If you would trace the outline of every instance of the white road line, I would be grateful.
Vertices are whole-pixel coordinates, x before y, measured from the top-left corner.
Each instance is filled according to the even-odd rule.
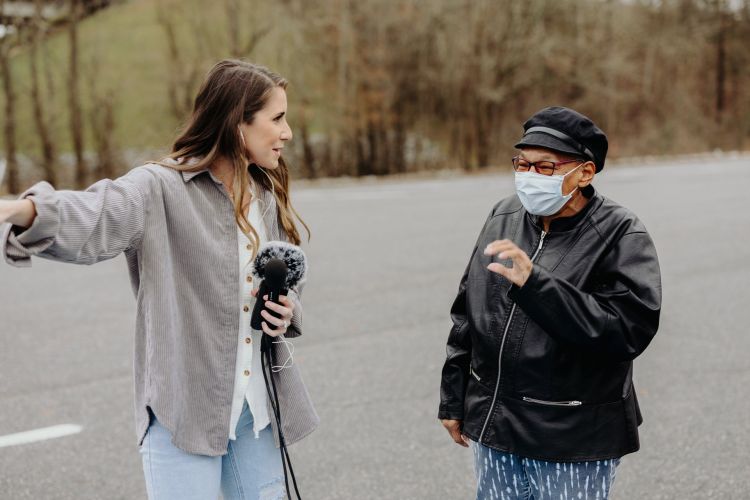
[[[74,424],[64,424],[2,436],[0,436],[0,448],[10,446],[33,443],[34,442],[57,438],[79,433],[82,431],[82,427]]]

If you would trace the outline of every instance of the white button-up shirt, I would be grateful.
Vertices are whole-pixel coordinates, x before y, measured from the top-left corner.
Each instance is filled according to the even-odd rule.
[[[236,428],[246,398],[253,417],[253,430],[257,439],[260,431],[270,423],[265,382],[263,377],[260,347],[262,332],[251,328],[250,321],[256,299],[252,297],[251,290],[260,283],[252,283],[252,243],[238,227],[239,262],[240,272],[240,322],[234,383],[234,391],[230,422],[229,440],[236,440]],[[249,207],[248,219],[259,235],[260,244],[266,243],[267,237],[260,211],[262,206],[254,195]]]

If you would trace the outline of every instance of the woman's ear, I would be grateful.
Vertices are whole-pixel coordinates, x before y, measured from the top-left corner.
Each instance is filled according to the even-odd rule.
[[[579,187],[582,188],[588,186],[592,182],[596,172],[596,167],[593,161],[586,161],[581,167],[582,175],[579,181]]]

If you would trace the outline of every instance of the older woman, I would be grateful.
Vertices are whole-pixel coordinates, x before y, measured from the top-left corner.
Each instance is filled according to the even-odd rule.
[[[517,194],[500,201],[491,211],[476,244],[450,313],[454,324],[449,336],[442,376],[439,418],[457,444],[473,446],[477,479],[477,498],[607,498],[620,457],[639,449],[638,430],[641,418],[632,380],[632,360],[644,351],[658,329],[661,300],[660,272],[654,245],[644,226],[633,213],[597,192],[592,185],[595,174],[603,169],[608,144],[606,136],[590,119],[570,109],[556,107],[541,110],[524,123],[524,136],[518,144],[519,154],[513,158]]]

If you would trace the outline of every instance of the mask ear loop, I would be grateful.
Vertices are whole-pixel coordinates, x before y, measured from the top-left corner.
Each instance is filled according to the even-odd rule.
[[[570,174],[574,172],[584,164],[585,164],[585,162],[581,162],[583,163],[580,163],[573,169],[563,175],[563,178],[567,177]],[[570,193],[566,194],[560,193],[564,196],[572,196],[577,190],[580,194],[581,191],[577,185],[576,185],[572,191]],[[562,184],[561,187],[562,189]]]
[[[587,162],[583,162],[581,163],[580,163],[574,168],[564,174],[563,177],[567,177],[570,174],[574,172],[579,168]]]

